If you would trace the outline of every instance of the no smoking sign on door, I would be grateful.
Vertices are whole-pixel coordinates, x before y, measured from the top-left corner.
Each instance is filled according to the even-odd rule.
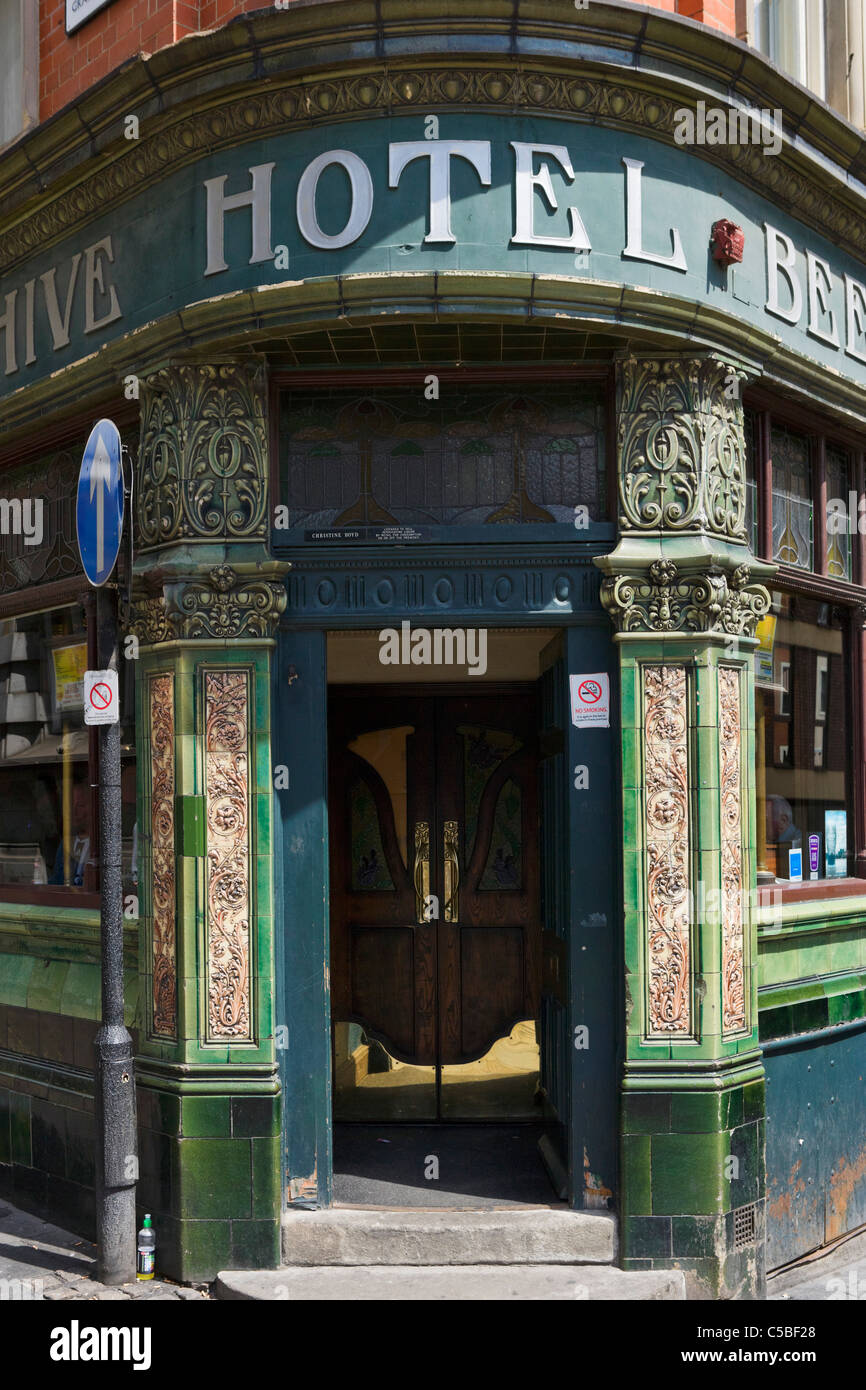
[[[119,722],[118,676],[115,670],[86,671],[84,681],[84,722],[88,726],[114,724]]]
[[[572,723],[578,727],[609,727],[610,719],[610,688],[609,675],[605,672],[570,676],[570,684],[572,715]]]

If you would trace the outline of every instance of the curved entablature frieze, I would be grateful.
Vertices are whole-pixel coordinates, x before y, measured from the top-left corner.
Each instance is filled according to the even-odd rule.
[[[856,252],[866,250],[866,229],[849,176],[863,162],[851,127],[816,101],[803,110],[802,91],[753,52],[713,31],[703,32],[667,16],[595,1],[582,12],[568,0],[552,0],[543,7],[504,0],[484,7],[484,15],[395,5],[367,20],[350,4],[303,5],[303,22],[295,26],[292,9],[249,16],[241,26],[193,38],[122,69],[88,97],[88,121],[84,124],[73,109],[25,136],[5,159],[0,178],[0,201],[6,209],[21,208],[20,218],[0,239],[0,270],[41,248],[185,161],[276,130],[411,108],[427,111],[463,106],[553,113],[653,134],[673,144],[685,111],[726,91],[733,107],[747,110],[770,88],[798,142],[769,157],[761,144],[705,143],[696,151],[702,159],[725,165],[763,194],[775,189],[798,216]],[[122,139],[124,115],[139,111],[144,125],[140,140]],[[427,41],[431,56],[413,60],[405,55],[405,25],[410,24],[414,46]],[[459,34],[462,58],[456,63],[443,54],[443,36]],[[348,33],[355,60],[340,59],[337,43]],[[515,57],[488,56],[506,41]],[[249,79],[251,57],[267,78]],[[210,88],[202,98],[202,73],[208,73]]]
[[[729,573],[715,565],[699,573],[682,573],[672,561],[660,560],[652,563],[644,576],[631,573],[607,576],[602,583],[601,602],[620,632],[656,634],[690,633],[754,639],[757,624],[771,606],[771,595],[763,585],[750,583],[752,569],[746,562]]]
[[[159,370],[142,380],[142,416],[138,476],[134,496],[137,551],[143,551],[178,541],[265,540],[267,535],[268,449],[265,402],[265,370],[259,364],[175,365]]]
[[[385,5],[375,24],[353,15],[350,44],[336,49],[333,22],[349,10],[339,1],[263,15],[139,60],[87,95],[89,149],[77,145],[78,107],[24,137],[0,158],[0,272],[0,389],[4,427],[24,430],[42,412],[67,410],[85,394],[144,379],[172,352],[210,353],[215,343],[265,343],[276,334],[371,315],[448,312],[465,315],[586,318],[633,347],[737,354],[779,387],[813,395],[816,403],[860,417],[866,384],[866,236],[857,135],[830,113],[802,112],[799,91],[776,74],[773,99],[787,104],[765,141],[681,139],[684,121],[706,97],[745,107],[768,74],[759,55],[672,19],[594,0],[586,15],[560,0],[545,6],[492,0],[482,15]],[[172,397],[148,404],[143,390],[165,503],[139,509],[145,549],[180,539],[261,536],[263,490],[245,476],[250,447],[234,429],[241,459],[211,457],[204,471],[234,470],[227,488],[187,475],[178,450],[193,443]],[[735,465],[739,442],[718,418],[718,452],[732,456],[699,504],[687,494],[629,498],[633,513],[660,505],[668,527],[689,529],[692,505],[703,507],[712,530],[725,531],[740,509]],[[720,216],[740,235],[740,263],[714,261],[710,238]],[[688,440],[664,428],[652,440],[655,458]],[[140,113],[140,138],[124,140],[122,115]],[[317,222],[316,193],[337,218],[326,230]],[[428,52],[405,53],[407,23],[415,44],[428,35]],[[725,86],[702,87],[715,62]],[[250,80],[250,52],[268,77]],[[459,61],[441,42],[459,34]],[[154,248],[143,268],[140,244]]]
[[[740,398],[744,371],[717,358],[663,360],[629,358],[621,362],[618,377],[618,432],[620,527],[623,532],[706,532],[745,544],[745,449]]]

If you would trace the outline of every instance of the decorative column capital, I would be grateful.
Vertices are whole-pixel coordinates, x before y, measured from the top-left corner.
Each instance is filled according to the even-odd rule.
[[[141,379],[141,428],[138,471],[134,502],[137,552],[143,552],[178,542],[268,541],[268,450],[266,368],[262,359],[205,364],[168,363]]]
[[[204,575],[163,575],[160,592],[142,591],[134,595],[131,611],[130,629],[146,646],[176,640],[199,640],[233,638],[273,638],[288,598],[282,575],[291,567],[287,563],[274,561],[263,565],[215,565]]]
[[[749,583],[753,572],[763,573],[764,568],[742,563],[729,573],[716,564],[698,573],[681,572],[671,560],[656,560],[645,571],[611,574],[602,582],[601,601],[620,632],[662,635],[675,632],[754,639],[758,621],[770,610],[770,592],[761,584]]]

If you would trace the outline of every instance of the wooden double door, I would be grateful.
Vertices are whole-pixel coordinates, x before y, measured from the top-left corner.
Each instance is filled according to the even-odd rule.
[[[331,690],[329,728],[329,815],[331,863],[331,986],[335,1041],[335,1092],[349,1095],[345,1115],[335,1102],[335,1118],[444,1118],[441,1094],[443,1075],[464,1087],[476,1073],[498,1117],[509,1107],[509,1064],[501,1043],[497,1062],[481,1063],[496,1043],[522,1028],[520,1071],[531,1072],[531,1031],[539,1009],[540,943],[536,698],[533,688],[488,688],[480,694],[369,687]],[[412,1107],[426,1077],[433,1087],[420,1109]]]

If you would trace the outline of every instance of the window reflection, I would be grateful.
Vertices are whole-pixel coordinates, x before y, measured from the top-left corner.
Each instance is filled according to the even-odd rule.
[[[15,889],[65,888],[73,892],[98,892],[98,764],[90,749],[96,741],[84,723],[84,677],[87,666],[86,614],[82,606],[75,604],[0,621],[0,888]],[[123,893],[134,892],[137,882],[137,841],[134,742],[134,663],[122,663],[121,678],[122,815]]]
[[[95,885],[92,824],[93,811],[88,760],[89,737],[83,721],[83,683],[87,660],[85,617],[81,606],[71,606],[7,620],[0,624],[0,801],[0,886],[50,885],[92,889]]]
[[[757,847],[759,877],[765,881],[790,878],[790,849],[802,849],[803,878],[841,877],[847,874],[850,783],[847,697],[847,622],[844,610],[803,596],[775,592],[771,612],[758,630],[761,646],[756,656]]]
[[[470,1063],[445,1065],[438,1068],[401,1061],[356,1022],[337,1022],[334,1026],[333,1057],[334,1117],[339,1121],[496,1120],[535,1120],[541,1115],[540,1056],[535,1020],[525,1020],[515,1025],[507,1036],[497,1039],[484,1056]]]

